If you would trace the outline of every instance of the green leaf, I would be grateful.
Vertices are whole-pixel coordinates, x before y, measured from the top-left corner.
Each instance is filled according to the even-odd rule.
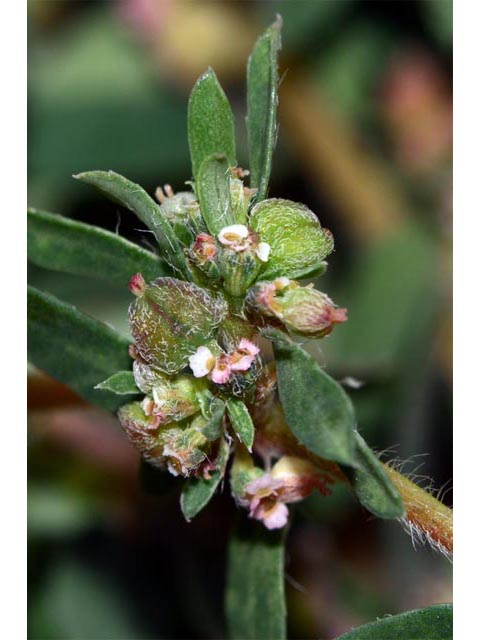
[[[125,399],[94,389],[96,384],[119,370],[124,370],[131,366],[131,359],[128,353],[129,341],[107,326],[82,313],[75,308],[29,286],[28,291],[28,358],[31,363],[72,388],[86,400],[113,411],[125,403]]]
[[[230,640],[284,640],[286,636],[286,610],[284,590],[284,559],[285,529],[269,531],[260,523],[243,518],[230,542],[228,554],[228,569],[226,593],[226,614]]]
[[[251,186],[258,188],[257,201],[266,199],[272,163],[272,156],[276,141],[277,126],[276,119],[276,112],[278,101],[278,53],[281,47],[281,38],[280,31],[283,24],[280,15],[276,20],[257,41],[248,62],[247,71],[247,124],[251,181]]]
[[[227,407],[227,411],[233,428],[240,440],[247,448],[251,452],[253,444],[255,432],[254,426],[251,417],[245,404],[240,400],[236,398],[229,398],[226,403]]]
[[[209,68],[197,81],[191,92],[188,108],[188,135],[193,174],[196,181],[202,162],[209,156],[215,153],[219,153],[225,155],[230,166],[235,166],[236,160],[234,122],[230,104],[213,70]]]
[[[280,332],[269,332],[268,337],[273,339],[280,399],[284,410],[287,423],[299,442],[321,457],[354,467],[355,423],[355,414],[350,400],[340,385],[321,369],[317,362],[298,345],[281,336]]]
[[[100,228],[79,222],[58,215],[32,209],[27,211],[28,225],[28,258],[30,262],[47,269],[78,275],[104,279],[126,287],[132,275],[140,271],[147,282],[163,275],[171,275],[171,269],[158,256],[119,236]]]
[[[110,391],[116,395],[139,394],[140,392],[135,382],[133,371],[119,371],[95,386],[95,389]]]
[[[210,233],[215,236],[226,226],[236,223],[236,220],[230,202],[230,186],[229,163],[225,155],[216,153],[207,157],[200,166],[195,187],[201,208],[202,216]]]
[[[356,454],[355,459],[359,468],[345,470],[351,481],[356,494],[361,504],[377,517],[386,518],[400,518],[404,512],[404,507],[402,499],[398,491],[385,472],[378,458],[365,442],[358,432],[355,432],[356,446]]]
[[[162,212],[159,205],[147,194],[141,186],[112,171],[90,171],[74,175],[75,178],[92,185],[109,198],[132,211],[154,233],[166,262],[190,280],[189,274],[184,255],[174,231]]]
[[[208,422],[206,426],[202,428],[203,435],[210,441],[214,441],[218,439],[222,432],[222,424],[225,411],[225,404],[220,398],[214,398],[211,403],[208,412],[205,416],[208,420]]]
[[[401,614],[387,617],[354,629],[338,637],[336,640],[451,640],[453,636],[453,606],[449,604],[437,604],[431,606],[406,612]]]
[[[202,477],[198,478],[190,478],[185,484],[181,495],[180,502],[182,512],[186,520],[189,521],[199,513],[208,503],[213,496],[224,475],[229,453],[229,447],[225,440],[221,440],[220,449],[217,460],[217,469],[211,473],[209,480]]]

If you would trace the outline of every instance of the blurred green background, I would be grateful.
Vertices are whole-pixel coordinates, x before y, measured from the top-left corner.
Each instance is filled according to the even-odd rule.
[[[150,192],[167,182],[179,190],[190,177],[186,126],[187,98],[194,80],[209,64],[215,69],[231,101],[236,117],[240,161],[246,167],[245,60],[257,36],[280,12],[284,21],[279,115],[280,131],[269,194],[306,203],[335,235],[336,249],[318,286],[349,311],[349,321],[319,345],[307,345],[339,380],[363,382],[350,388],[361,433],[379,451],[408,462],[404,468],[441,491],[443,500],[451,505],[451,281],[452,27],[451,2],[443,0],[408,1],[314,0],[223,2],[140,0],[97,2],[31,0],[28,5],[29,53],[29,205],[111,229],[149,248],[154,241],[132,214],[108,202],[70,176],[87,169],[112,169],[141,184]],[[145,471],[140,479],[139,460],[113,417],[86,405],[66,389],[32,368],[29,373],[29,639],[223,639],[223,594],[226,545],[236,511],[226,491],[189,525],[183,521],[178,505],[178,485],[158,488]],[[415,548],[396,522],[377,521],[357,505],[346,489],[339,487],[330,498],[315,496],[298,506],[289,539],[286,567],[290,638],[329,638],[378,616],[452,599],[451,565],[426,547]],[[29,281],[128,333],[126,311],[129,291],[30,267]]]

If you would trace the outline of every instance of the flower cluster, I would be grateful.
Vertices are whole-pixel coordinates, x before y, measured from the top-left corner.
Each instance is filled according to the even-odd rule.
[[[260,350],[257,346],[245,338],[242,338],[237,348],[229,354],[223,353],[215,357],[207,346],[200,346],[195,353],[189,359],[189,365],[195,377],[199,378],[207,376],[215,383],[223,385],[228,382],[233,372],[244,372],[248,371]]]

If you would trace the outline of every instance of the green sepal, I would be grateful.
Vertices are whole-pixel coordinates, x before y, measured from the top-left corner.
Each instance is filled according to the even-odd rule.
[[[109,391],[118,395],[139,394],[140,392],[135,382],[133,371],[119,371],[95,386],[95,389]]]
[[[234,398],[229,398],[226,403],[228,415],[230,419],[233,429],[241,441],[251,453],[254,439],[255,431],[253,422],[249,412],[245,404],[240,399]]]

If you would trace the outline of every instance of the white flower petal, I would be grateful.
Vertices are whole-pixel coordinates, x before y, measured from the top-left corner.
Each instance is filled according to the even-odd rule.
[[[258,246],[257,245],[256,253],[257,257],[263,262],[267,262],[269,257],[271,248],[269,244],[265,242],[260,242]]]
[[[204,346],[200,346],[193,355],[189,357],[189,365],[195,378],[204,377],[211,371],[215,364],[215,358],[210,350]]]
[[[227,245],[240,242],[242,240],[247,238],[249,234],[249,230],[245,225],[239,224],[235,224],[223,228],[218,235],[218,239],[222,244]]]

